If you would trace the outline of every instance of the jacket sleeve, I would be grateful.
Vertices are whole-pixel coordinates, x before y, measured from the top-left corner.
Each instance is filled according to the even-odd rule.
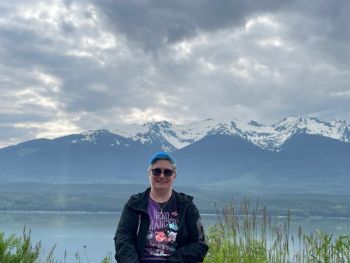
[[[138,220],[137,214],[126,205],[125,204],[114,238],[116,252],[115,257],[118,263],[139,263],[138,255],[136,249],[136,235]]]
[[[167,259],[166,263],[192,263],[203,262],[206,254],[209,248],[206,242],[205,237],[204,228],[201,222],[201,219],[198,210],[194,204],[192,203],[188,214],[186,218],[186,225],[188,233],[189,239],[187,244],[177,249],[175,253]]]

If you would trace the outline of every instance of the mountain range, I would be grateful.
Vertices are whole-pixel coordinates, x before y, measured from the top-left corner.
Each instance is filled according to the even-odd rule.
[[[228,189],[279,191],[347,192],[350,187],[350,124],[342,120],[322,121],[316,118],[303,116],[286,118],[272,125],[266,125],[254,121],[244,122],[236,119],[226,120],[209,119],[185,125],[175,125],[169,122],[151,122],[141,125],[120,125],[112,130],[96,130],[64,136],[54,139],[35,139],[0,149],[0,182],[96,183],[134,183],[147,182],[146,170],[150,156],[157,151],[164,150],[172,153],[178,164],[177,184],[202,186],[209,188]]]

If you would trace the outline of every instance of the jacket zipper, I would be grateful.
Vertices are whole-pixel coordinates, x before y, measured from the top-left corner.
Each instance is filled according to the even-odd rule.
[[[138,236],[140,228],[141,222],[141,214],[138,214],[138,225],[137,229],[136,236]]]

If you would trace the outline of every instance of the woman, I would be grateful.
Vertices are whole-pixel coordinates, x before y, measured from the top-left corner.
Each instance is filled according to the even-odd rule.
[[[116,253],[115,257],[118,263],[159,263],[163,262],[176,263],[195,263],[203,261],[208,249],[205,239],[204,230],[198,210],[192,201],[192,197],[185,194],[174,191],[172,186],[176,178],[176,165],[174,159],[168,154],[163,151],[154,155],[151,159],[148,172],[150,187],[143,192],[132,196],[125,205],[120,219],[114,239],[115,243]]]

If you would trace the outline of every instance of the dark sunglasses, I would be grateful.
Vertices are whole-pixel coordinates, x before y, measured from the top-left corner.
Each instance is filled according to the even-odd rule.
[[[174,171],[170,169],[165,169],[157,168],[153,168],[155,169],[151,169],[153,175],[156,176],[160,176],[162,173],[163,171],[164,176],[168,177],[172,176]]]

